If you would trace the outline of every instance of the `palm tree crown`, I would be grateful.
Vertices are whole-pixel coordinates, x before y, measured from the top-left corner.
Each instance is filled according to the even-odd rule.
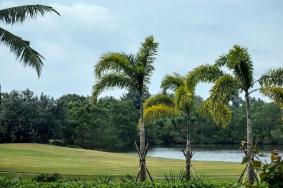
[[[42,55],[37,52],[37,51],[30,47],[30,42],[25,40],[20,37],[13,34],[1,27],[0,28],[0,42],[1,42],[10,48],[10,50],[25,66],[27,65],[33,67],[36,71],[39,77],[41,72],[43,64],[42,59],[44,59]],[[38,15],[44,16],[48,12],[54,12],[59,15],[60,15],[56,10],[49,6],[39,5],[27,5],[23,6],[20,6],[8,8],[0,10],[0,21],[6,24],[11,24],[20,23],[24,22],[27,18],[34,18]]]
[[[94,86],[93,91],[94,96],[98,96],[104,89],[115,87],[130,89],[133,89],[139,92],[139,94],[142,94],[150,81],[150,78],[154,69],[153,64],[155,57],[157,53],[158,43],[155,42],[153,36],[148,36],[145,40],[141,45],[141,47],[136,55],[130,54],[112,52],[104,54],[99,61],[95,66],[95,73],[97,80]]]

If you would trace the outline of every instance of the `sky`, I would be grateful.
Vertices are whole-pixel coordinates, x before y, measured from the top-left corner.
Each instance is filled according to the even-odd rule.
[[[202,64],[211,64],[221,55],[227,52],[235,43],[247,47],[254,63],[254,74],[256,79],[271,68],[277,68],[283,65],[283,42],[282,38],[283,28],[283,0],[212,0],[121,0],[7,0],[1,0],[0,9],[27,4],[41,4],[53,6],[62,15],[51,14],[11,26],[0,23],[2,27],[31,42],[31,46],[41,53],[45,57],[43,70],[40,79],[32,68],[23,66],[4,44],[0,44],[0,83],[4,92],[29,88],[37,94],[43,93],[57,98],[65,94],[72,93],[83,95],[91,95],[92,86],[95,82],[93,67],[103,53],[110,52],[117,52],[136,53],[142,41],[149,35],[153,35],[160,46],[157,58],[154,64],[155,70],[149,88],[150,93],[154,94],[160,92],[160,82],[165,75],[175,72],[183,74]],[[205,98],[209,96],[210,84],[200,84],[197,88],[197,94]],[[104,96],[109,95],[117,97],[126,92],[117,89],[102,93]],[[263,97],[258,93],[254,93],[255,97]]]

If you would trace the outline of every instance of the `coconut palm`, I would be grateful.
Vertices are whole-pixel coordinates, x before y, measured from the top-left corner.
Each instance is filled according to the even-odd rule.
[[[2,43],[9,47],[11,52],[26,66],[30,66],[35,69],[39,77],[41,72],[43,64],[42,60],[43,56],[40,54],[30,46],[30,42],[25,40],[20,37],[13,34],[6,30],[2,27],[0,27],[0,43]],[[59,14],[56,10],[49,6],[39,5],[26,5],[22,6],[18,6],[4,9],[0,10],[0,21],[5,24],[10,24],[12,25],[16,23],[20,23],[24,22],[28,18],[34,18],[38,15],[44,16],[48,12],[54,12],[59,15]]]
[[[192,152],[190,144],[191,140],[190,139],[190,130],[192,118],[195,109],[194,104],[194,94],[186,88],[186,76],[182,76],[176,73],[172,74],[174,75],[169,75],[165,76],[161,84],[161,88],[164,90],[163,94],[158,94],[149,98],[145,102],[145,110],[144,112],[145,116],[145,120],[149,121],[160,118],[165,117],[171,117],[182,116],[186,121],[187,126],[186,139],[186,147],[184,153],[186,157],[186,170],[185,175],[187,180],[190,179],[191,161],[192,156]],[[168,95],[165,91],[170,90],[174,91],[174,95]]]
[[[231,118],[231,113],[228,102],[231,101],[233,97],[243,93],[245,97],[246,109],[247,135],[247,150],[249,156],[253,156],[253,141],[252,126],[250,108],[250,96],[254,91],[259,91],[281,105],[283,105],[283,69],[279,68],[274,70],[269,70],[266,74],[262,75],[259,79],[255,80],[253,74],[253,66],[252,61],[247,49],[238,45],[234,45],[227,54],[220,56],[213,65],[203,65],[194,69],[188,74],[187,81],[187,85],[193,92],[198,82],[213,82],[214,84],[210,92],[210,97],[204,102],[207,110],[215,122],[220,125],[228,125]],[[252,165],[250,165],[248,171],[248,179],[250,183],[254,183],[254,171]],[[223,71],[225,70],[230,70],[227,72]]]
[[[151,76],[154,70],[153,63],[157,54],[158,44],[154,39],[153,36],[150,36],[145,39],[136,55],[130,54],[110,52],[103,55],[102,56],[95,66],[95,74],[97,79],[95,84],[93,87],[93,95],[95,98],[104,90],[110,88],[116,87],[124,89],[132,90],[132,89],[138,92],[140,105],[139,106],[140,113],[139,124],[140,146],[140,151],[141,155],[145,155],[145,133],[143,111],[143,96],[150,81]],[[145,161],[140,161],[140,180],[143,181],[146,179],[146,170]]]

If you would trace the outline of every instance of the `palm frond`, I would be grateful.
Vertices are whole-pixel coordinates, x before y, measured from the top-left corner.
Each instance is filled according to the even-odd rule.
[[[144,104],[144,108],[148,108],[155,105],[162,104],[169,106],[174,107],[175,103],[174,105],[174,100],[172,95],[162,94],[156,94],[158,95],[154,95],[145,100]]]
[[[177,111],[171,106],[170,106],[163,104],[157,104],[144,109],[144,118],[146,122],[152,121],[156,119],[167,117],[175,117],[179,115]]]
[[[221,66],[225,66],[229,69],[233,71],[236,77],[240,80],[241,80],[242,86],[243,89],[247,90],[252,86],[253,80],[253,68],[252,61],[247,49],[238,45],[234,45],[229,51],[228,53],[219,57],[216,61],[216,65]]]
[[[223,73],[218,66],[212,65],[202,65],[198,67],[189,72],[186,77],[185,82],[187,88],[193,93],[197,84],[200,82],[213,82],[218,78],[223,75]]]
[[[8,8],[0,10],[0,20],[7,24],[13,24],[18,22],[22,22],[26,20],[28,18],[34,18],[38,15],[44,16],[46,12],[53,12],[57,14],[58,15],[60,15],[55,9],[49,6],[39,5],[23,5],[25,6],[20,6]]]
[[[175,101],[176,107],[182,111],[186,112],[184,113],[189,113],[191,108],[192,108],[193,104],[193,97],[194,97],[192,93],[188,90],[187,90],[185,86],[181,86],[176,89],[175,96]]]
[[[283,88],[281,87],[272,87],[268,86],[270,87],[265,87],[261,88],[261,92],[265,95],[271,98],[274,102],[278,104],[282,107],[283,107]]]
[[[153,63],[156,58],[157,53],[159,44],[156,42],[155,41],[153,36],[147,36],[144,41],[141,45],[141,47],[138,52],[136,57],[138,65],[137,66],[137,71],[141,74],[142,74],[145,80],[143,81],[148,82],[149,82],[149,78],[151,75],[154,69]]]
[[[93,96],[95,100],[99,94],[104,90],[105,90],[116,87],[124,89],[125,88],[129,88],[133,87],[133,83],[131,79],[126,75],[121,73],[110,73],[104,75],[98,79],[93,87]]]
[[[216,80],[214,85],[210,91],[210,99],[215,102],[218,102],[227,103],[235,96],[239,94],[240,90],[240,83],[235,79],[231,76],[226,74],[220,77]]]
[[[228,126],[230,122],[232,117],[232,113],[228,106],[228,105],[225,104],[218,101],[217,103],[209,98],[204,102],[204,107],[205,109],[211,117],[216,124],[220,126],[224,126],[224,127]]]
[[[4,43],[5,45],[9,47],[11,52],[15,54],[16,58],[21,60],[20,61],[26,66],[27,65],[33,67],[37,72],[37,73],[39,77],[43,66],[42,58],[43,59],[44,59],[42,55],[41,55],[36,51],[32,48],[30,46],[30,42],[28,41],[26,41],[19,37],[11,33],[0,27],[0,42]]]
[[[117,72],[124,71],[125,73],[131,74],[133,70],[133,68],[130,62],[130,55],[123,54],[110,52],[103,55],[95,66],[95,67],[94,71],[97,78],[101,77],[103,73],[107,72],[108,71],[112,71]]]
[[[161,89],[162,87],[165,91],[169,89],[174,91],[179,87],[185,84],[184,81],[184,77],[183,77],[177,73],[172,74],[174,75],[166,75],[163,79],[161,83]]]
[[[277,69],[269,70],[266,74],[262,75],[260,79],[259,78],[259,82],[262,87],[271,86],[282,86],[283,84],[283,68],[279,68]]]

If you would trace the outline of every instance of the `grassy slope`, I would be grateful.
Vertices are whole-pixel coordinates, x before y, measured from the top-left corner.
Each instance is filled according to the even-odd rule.
[[[84,176],[89,175],[127,175],[125,174],[135,175],[138,168],[138,159],[136,155],[130,154],[114,153],[97,151],[91,150],[79,149],[37,144],[0,144],[0,172],[9,172],[46,173],[53,173],[55,172],[66,175],[80,175]],[[193,165],[197,172],[199,174],[207,176],[235,176],[239,175],[244,166],[237,163],[217,162],[205,162],[193,161]],[[173,160],[157,158],[152,158],[148,157],[147,161],[148,167],[153,176],[162,176],[166,173],[173,172],[178,172],[184,168],[184,160]]]

